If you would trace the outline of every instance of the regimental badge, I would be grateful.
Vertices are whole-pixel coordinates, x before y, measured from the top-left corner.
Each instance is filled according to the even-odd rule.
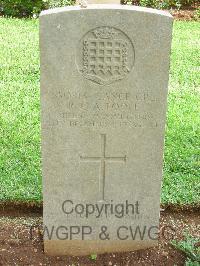
[[[116,29],[112,27],[99,27],[90,31],[81,39],[77,52],[77,62],[78,68],[84,77],[97,83],[102,85],[109,84],[115,81],[123,79],[131,70],[133,68],[135,55],[134,54],[134,48],[132,43],[128,36],[120,30]]]

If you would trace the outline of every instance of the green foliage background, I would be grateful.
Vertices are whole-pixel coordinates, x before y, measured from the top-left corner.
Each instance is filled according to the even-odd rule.
[[[73,5],[75,2],[75,0],[0,0],[0,14],[7,16],[20,17],[27,17],[38,16],[39,13],[43,10],[51,8],[61,7],[69,5]],[[167,9],[171,7],[181,8],[181,7],[194,5],[196,2],[197,6],[199,0],[131,0],[133,1],[127,0],[121,0],[122,5],[123,4],[131,4],[160,9]]]
[[[1,14],[6,16],[21,17],[29,17],[35,15],[37,16],[41,11],[46,9],[60,7],[74,4],[75,0],[0,0],[0,10]]]

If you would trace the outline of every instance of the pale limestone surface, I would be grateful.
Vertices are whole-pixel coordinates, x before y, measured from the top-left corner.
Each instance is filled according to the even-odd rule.
[[[121,251],[125,251],[149,247],[158,243],[152,231],[147,231],[159,225],[160,194],[162,174],[163,148],[166,113],[168,77],[172,24],[172,17],[167,13],[157,10],[135,7],[115,5],[90,5],[86,8],[74,7],[59,8],[42,12],[40,19],[41,79],[42,133],[42,158],[43,180],[44,210],[44,223],[48,230],[53,232],[51,241],[45,233],[45,251],[53,255],[67,254],[76,255]],[[71,210],[71,204],[68,200],[73,201],[73,207],[80,203],[84,208],[88,204],[95,205],[95,213],[88,216],[84,213],[81,217],[74,211],[68,215],[64,212]],[[138,235],[132,240],[130,228],[133,233],[137,226],[145,233],[142,241]],[[106,226],[109,234],[109,240],[100,240],[101,226]],[[83,241],[81,234],[74,234],[69,240],[69,230],[84,230],[88,232]],[[118,203],[124,203],[124,212],[128,212],[122,218],[117,217],[122,209]],[[105,211],[97,218],[97,207]],[[77,210],[81,210],[82,206],[78,205]],[[89,235],[89,228],[93,231]],[[126,205],[127,201],[132,207]],[[88,210],[93,210],[91,205]]]
[[[86,3],[89,4],[120,4],[120,0],[76,0],[76,4]]]

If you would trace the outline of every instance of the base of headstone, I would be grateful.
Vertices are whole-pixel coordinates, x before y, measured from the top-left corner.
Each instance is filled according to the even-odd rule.
[[[124,252],[133,251],[141,249],[144,249],[156,246],[159,242],[156,240],[142,241],[103,241],[83,240],[85,241],[79,240],[45,240],[44,243],[44,252],[52,256],[66,255],[75,256],[83,256],[93,254],[100,254],[116,252]]]

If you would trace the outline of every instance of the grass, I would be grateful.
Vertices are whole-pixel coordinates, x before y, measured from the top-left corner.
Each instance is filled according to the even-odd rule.
[[[180,204],[195,203],[200,203],[200,107],[200,52],[199,48],[200,42],[200,22],[175,22],[173,36],[170,75],[170,89],[168,101],[168,113],[167,128],[165,140],[165,153],[164,176],[162,195],[162,203],[178,203]]]
[[[38,21],[32,20],[26,20],[8,19],[0,18],[0,60],[1,64],[0,71],[0,100],[1,98],[0,112],[0,200],[11,199],[24,199],[41,200],[41,181],[40,158],[40,130],[39,111],[40,107],[39,100],[39,59],[38,36]]]
[[[184,253],[186,253],[185,254],[187,258],[185,265],[186,266],[199,266],[200,264],[200,247],[198,246],[199,242],[199,240],[200,239],[191,237],[189,234],[185,233],[184,238],[185,239],[179,242],[175,241],[172,241],[171,244],[177,249]]]
[[[39,59],[38,36],[38,20],[25,20],[0,18],[0,99],[1,99],[0,110],[0,200],[31,200],[38,201],[42,200],[41,187],[40,124],[39,81]],[[200,126],[199,109],[200,101],[200,93],[199,89],[200,83],[200,66],[198,66],[200,58],[199,45],[200,23],[196,22],[175,22],[172,49],[170,79],[170,86],[167,128],[165,146],[164,180],[162,192],[162,203],[182,203],[180,204],[196,203],[200,201],[199,177],[198,172],[200,166],[199,157],[200,139],[198,129]]]

